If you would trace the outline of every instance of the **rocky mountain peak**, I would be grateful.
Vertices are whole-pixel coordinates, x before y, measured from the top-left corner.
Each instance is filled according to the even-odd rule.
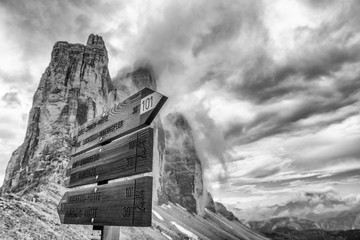
[[[166,147],[165,152],[165,159],[162,183],[163,181],[163,191],[161,195],[160,202],[165,203],[168,201],[179,204],[191,212],[197,213],[201,212],[204,207],[204,193],[201,162],[196,152],[193,134],[189,124],[184,115],[180,113],[172,113],[167,115],[164,122]]]
[[[148,64],[140,65],[135,63],[133,67],[126,67],[120,70],[117,74],[112,80],[113,84],[116,89],[116,93],[119,97],[123,99],[140,90],[146,87],[155,90],[157,89],[156,78],[153,68]]]
[[[12,155],[7,167],[1,192],[19,192],[35,186],[42,182],[53,181],[61,183],[63,173],[69,158],[70,146],[70,134],[73,129],[100,114],[104,111],[109,92],[113,89],[108,69],[108,58],[105,46],[101,37],[89,35],[89,45],[73,44],[62,41],[55,43],[51,56],[51,60],[42,77],[33,98],[33,104],[29,115],[28,126],[24,142]]]
[[[183,114],[177,112],[175,113],[170,113],[167,117],[168,121],[170,121],[179,131],[186,132],[190,132],[192,131],[191,127],[189,123]]]
[[[100,48],[105,48],[105,44],[102,37],[98,35],[92,34],[90,34],[87,41],[87,46],[90,46]]]
[[[147,66],[141,66],[136,68],[135,71],[132,72],[132,81],[135,86],[139,89],[146,87],[150,88],[155,89],[157,88],[155,79],[155,75],[154,71],[150,65],[145,65]]]

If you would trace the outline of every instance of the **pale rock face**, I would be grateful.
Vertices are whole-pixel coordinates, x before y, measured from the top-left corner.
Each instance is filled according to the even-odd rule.
[[[54,45],[51,57],[51,61],[41,78],[38,88],[34,95],[32,108],[29,115],[28,126],[24,142],[13,154],[7,167],[2,192],[25,190],[29,186],[35,186],[40,182],[50,179],[61,182],[61,175],[68,161],[70,145],[70,132],[74,129],[102,112],[107,101],[108,92],[113,89],[109,75],[107,50],[101,37],[90,35],[87,45],[75,44],[70,44],[66,42],[58,42]]]
[[[201,212],[203,207],[203,200],[202,202],[204,192],[203,188],[202,171],[201,163],[196,152],[194,139],[192,134],[192,130],[186,118],[181,113],[173,113],[168,115],[165,120],[165,140],[166,138],[165,160],[162,180],[163,190],[160,199],[164,202],[168,201],[179,204],[190,212],[197,213]]]

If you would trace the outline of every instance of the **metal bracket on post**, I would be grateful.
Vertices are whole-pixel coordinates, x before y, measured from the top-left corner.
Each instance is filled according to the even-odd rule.
[[[100,230],[101,232],[101,240],[103,240],[104,232],[104,226],[93,225],[93,230]],[[96,185],[100,186],[98,185],[103,185],[108,183],[108,181],[101,181]]]

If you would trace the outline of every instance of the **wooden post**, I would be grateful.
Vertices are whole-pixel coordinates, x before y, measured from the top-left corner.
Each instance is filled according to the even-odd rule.
[[[151,227],[152,190],[153,178],[149,176],[123,181],[96,186],[92,186],[84,188],[66,192],[60,202],[57,209],[62,223],[67,224],[96,225],[94,226],[126,226]]]
[[[116,226],[99,226],[101,229],[101,240],[120,240],[120,227]],[[105,181],[101,181],[96,185],[103,185],[108,183],[108,180],[103,180]],[[95,226],[93,227],[98,227],[96,226]]]
[[[103,229],[101,236],[101,240],[120,240],[120,227],[116,226],[104,226]]]

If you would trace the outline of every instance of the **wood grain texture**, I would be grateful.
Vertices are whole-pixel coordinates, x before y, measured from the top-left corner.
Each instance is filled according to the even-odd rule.
[[[143,177],[138,179],[92,187],[74,191],[66,192],[59,204],[57,208],[60,219],[62,224],[70,224],[120,226],[143,226],[141,227],[151,226],[152,208],[152,177]]]
[[[73,187],[108,180],[144,173],[152,171],[153,149],[153,128],[147,128],[138,132],[130,134],[108,144],[91,150],[71,158],[67,171],[66,170],[69,180],[65,182],[67,187]]]
[[[168,98],[148,88],[145,88],[112,108],[101,115],[86,123],[78,128],[73,138],[74,146],[71,152],[72,156],[82,153],[97,146],[106,144],[108,142],[142,128],[151,124],[151,123]],[[158,97],[153,109],[142,114],[140,114],[140,101],[151,94],[156,94]]]

